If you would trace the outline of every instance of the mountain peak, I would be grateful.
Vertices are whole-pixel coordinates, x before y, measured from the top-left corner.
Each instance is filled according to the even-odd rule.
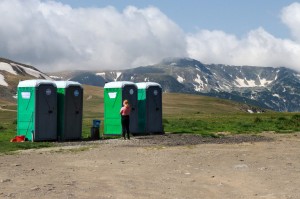
[[[163,65],[180,66],[186,67],[191,66],[198,66],[203,65],[200,61],[193,59],[185,57],[186,58],[176,57],[168,57],[170,58],[166,58],[161,61],[158,65]]]

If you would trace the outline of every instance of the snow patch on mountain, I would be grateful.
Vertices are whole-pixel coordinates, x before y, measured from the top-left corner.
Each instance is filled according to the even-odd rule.
[[[0,85],[4,86],[8,86],[8,85],[5,80],[3,75],[0,74]]]
[[[56,80],[61,79],[63,79],[63,77],[61,77],[52,75],[50,76],[49,77]]]
[[[18,66],[21,68],[28,74],[35,77],[40,78],[38,77],[42,76],[47,79],[49,79],[47,76],[47,78],[42,74],[38,71],[34,70],[30,68],[22,67],[24,66]]]
[[[262,78],[261,80],[260,76],[258,76],[259,84],[255,83],[258,82],[252,79],[248,80],[245,78],[243,79],[238,77],[234,80],[234,84],[236,87],[243,88],[259,87],[263,87],[267,86],[273,82],[272,80],[267,80],[266,78]]]
[[[105,72],[100,72],[102,73],[96,73],[97,76],[100,76],[105,77]]]
[[[300,74],[294,74],[294,76],[298,78],[299,80],[300,78]]]
[[[185,79],[182,77],[178,75],[177,76],[177,81],[181,83],[183,83]]]
[[[120,76],[121,76],[122,72],[116,72],[116,77],[115,81],[117,81]]]
[[[260,76],[258,76],[259,80],[259,82],[262,84],[259,86],[266,86],[272,83],[274,81],[270,80],[265,79],[267,78],[262,78],[261,80]],[[276,76],[275,81],[277,78]]]
[[[208,83],[208,79],[204,76],[202,77],[204,78],[206,85]]]
[[[235,81],[234,84],[236,87],[241,87],[239,88],[244,87],[255,87],[256,85],[254,80],[248,80],[245,78],[246,79],[238,78],[238,77],[233,81]]]
[[[204,86],[204,84],[202,80],[201,79],[200,75],[198,74],[197,73],[197,78],[194,79],[194,82],[198,84],[196,86],[194,83],[194,87],[195,91],[201,92],[199,91],[203,90]]]
[[[28,67],[23,66],[18,64],[12,63],[10,63],[10,65],[16,67],[16,68],[24,70],[25,72],[26,73],[34,77],[39,78],[43,78],[48,80],[52,80],[49,76],[45,75],[39,71]],[[16,72],[15,75],[17,75]]]
[[[104,72],[100,72],[94,74],[97,76],[100,76],[105,79],[108,78],[111,80],[109,81],[119,81],[119,78],[122,74],[122,72],[117,72],[113,71],[109,72],[111,71],[107,72],[108,71]]]
[[[224,85],[220,85],[220,89],[226,91],[230,91],[231,90],[231,86],[230,85],[222,84]],[[219,82],[218,81],[218,83],[219,83]]]
[[[14,70],[10,64],[4,62],[0,62],[0,70],[2,70],[10,73],[14,75],[17,75],[16,71]]]

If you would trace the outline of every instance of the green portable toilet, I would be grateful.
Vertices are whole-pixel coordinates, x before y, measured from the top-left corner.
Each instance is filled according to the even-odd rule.
[[[110,82],[105,84],[104,89],[104,135],[122,135],[122,130],[120,110],[123,105],[123,101],[126,99],[128,100],[131,107],[130,120],[130,131],[135,132],[138,127],[138,122],[137,99],[137,89],[136,85],[132,82],[124,81],[119,81],[117,82]]]
[[[57,140],[57,90],[56,86],[53,81],[45,80],[27,80],[19,82],[17,90],[17,97],[18,95],[17,104],[17,135],[24,135],[28,140],[35,141],[46,141]]]
[[[81,139],[82,135],[82,126],[83,104],[83,89],[80,83],[72,81],[55,81],[57,88],[58,117],[57,130],[59,140],[76,140]]]
[[[146,134],[159,133],[163,133],[162,120],[162,89],[160,84],[153,82],[142,82],[140,83],[136,83],[136,84],[138,88],[138,119],[139,117],[138,124],[138,131],[133,133],[136,134]]]

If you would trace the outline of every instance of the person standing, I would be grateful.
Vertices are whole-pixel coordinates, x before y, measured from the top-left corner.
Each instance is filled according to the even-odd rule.
[[[120,110],[121,117],[122,131],[122,136],[125,140],[126,139],[126,135],[127,133],[127,138],[130,139],[130,132],[129,128],[130,120],[130,109],[131,111],[130,106],[128,100],[124,100],[123,102],[123,106]]]

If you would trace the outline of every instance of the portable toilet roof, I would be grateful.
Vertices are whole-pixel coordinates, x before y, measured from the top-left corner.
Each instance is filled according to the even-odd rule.
[[[126,85],[136,85],[132,82],[128,81],[117,81],[115,82],[109,82],[104,85],[104,88],[122,88]]]
[[[49,80],[35,79],[37,80],[28,80],[20,81],[18,85],[19,88],[24,87],[37,87],[41,84],[51,84],[55,85],[53,81]]]
[[[136,83],[136,84],[139,90],[140,89],[146,89],[151,86],[160,86],[158,87],[162,88],[161,85],[155,82],[138,82],[140,83]]]
[[[76,85],[81,86],[81,84],[77,82],[73,81],[55,81],[55,83],[58,89],[59,88],[66,88],[72,85]]]

